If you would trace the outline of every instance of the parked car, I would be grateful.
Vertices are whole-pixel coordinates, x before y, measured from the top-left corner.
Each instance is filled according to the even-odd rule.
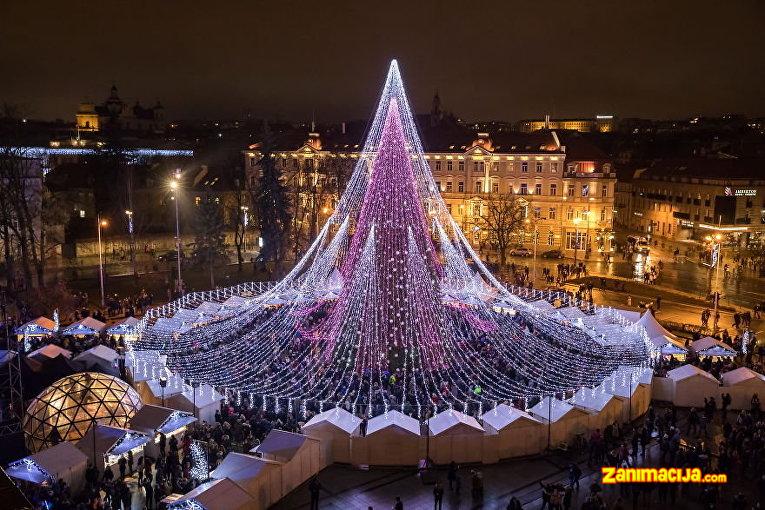
[[[528,257],[532,255],[532,251],[530,249],[523,247],[517,247],[510,250],[509,254],[512,256],[524,257]]]
[[[642,238],[636,242],[636,250],[638,253],[647,254],[650,252],[650,245],[649,241],[645,238]]]
[[[165,253],[158,256],[157,259],[158,262],[176,262],[178,259],[178,251],[169,251]],[[181,251],[181,259],[185,259],[185,254]]]
[[[563,253],[559,250],[555,249],[553,250],[549,250],[542,253],[542,258],[549,259],[560,259],[564,258],[564,257]]]

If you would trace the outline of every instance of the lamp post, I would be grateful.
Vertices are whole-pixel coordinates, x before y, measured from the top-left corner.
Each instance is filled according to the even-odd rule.
[[[247,238],[248,216],[248,212],[249,206],[240,206],[243,213],[243,247],[245,254],[247,250],[247,243],[246,245]]]
[[[175,203],[176,236],[177,266],[177,288],[180,293],[182,287],[181,285],[182,281],[181,270],[181,241],[180,236],[179,213],[179,208],[178,204],[179,200],[179,196],[178,189],[179,191],[180,170],[177,170],[174,175],[170,183],[170,188],[174,191],[172,198]]]
[[[99,251],[99,269],[100,283],[101,303],[101,307],[105,307],[104,275],[103,266],[102,234],[101,233],[102,227],[106,227],[108,224],[106,220],[102,220],[99,212],[97,216],[98,249]]]
[[[714,293],[714,304],[713,327],[713,334],[716,334],[718,330],[718,315],[720,292],[720,283],[719,278],[720,272],[722,244],[721,246],[722,235],[718,233],[714,237],[716,243],[713,246],[713,250],[716,251],[716,268],[715,285],[716,289]]]
[[[133,219],[133,210],[126,210],[125,213],[127,217],[128,221],[128,230],[130,238],[130,256],[133,273],[134,277],[137,276],[136,258],[135,245],[134,226]]]
[[[575,235],[574,244],[574,264],[576,267],[577,261],[578,249],[579,245],[578,230],[578,225],[581,220],[578,216],[573,219],[574,227],[575,225],[574,231]]]

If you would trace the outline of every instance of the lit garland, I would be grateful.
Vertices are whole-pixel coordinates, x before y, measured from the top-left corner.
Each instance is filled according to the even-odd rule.
[[[556,299],[562,296],[524,290],[520,297],[506,288],[486,268],[446,209],[426,162],[395,60],[391,66],[367,140],[346,189],[334,212],[304,256],[283,280],[268,291],[235,308],[181,309],[144,331],[134,348],[158,350],[168,355],[168,366],[187,379],[209,383],[240,405],[247,394],[250,406],[276,411],[322,411],[327,407],[339,406],[370,417],[394,409],[420,417],[427,413],[452,408],[475,415],[506,401],[523,407],[550,395],[566,399],[582,387],[596,388],[619,367],[646,367],[654,354],[642,330],[632,327],[619,314],[605,310],[575,320],[529,305],[524,299]]]

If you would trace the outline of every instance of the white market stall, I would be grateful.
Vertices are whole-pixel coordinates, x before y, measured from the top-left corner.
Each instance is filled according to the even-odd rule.
[[[23,341],[24,349],[26,351],[29,347],[29,339],[34,338],[40,339],[49,337],[55,333],[58,329],[58,324],[54,321],[43,316],[41,316],[16,328],[14,332],[17,336],[18,341]]]
[[[122,319],[106,329],[107,334],[113,337],[123,337],[129,340],[134,340],[137,336],[138,332],[137,329],[140,323],[140,320],[133,316]]]
[[[537,419],[525,412],[505,404],[501,404],[481,416],[486,434],[483,439],[483,463],[495,463],[502,459],[535,454],[540,452],[546,447],[546,427]]]
[[[171,407],[168,403],[168,399],[183,392],[185,388],[184,378],[177,374],[172,374],[168,375],[163,375],[155,379],[140,382],[134,385],[144,403],[150,403],[158,405],[163,405]],[[166,384],[163,388],[161,380],[164,378]]]
[[[601,429],[601,432],[608,425],[621,420],[623,405],[621,401],[612,394],[606,391],[606,387],[602,384],[594,388],[580,388],[569,401],[573,406],[590,414],[589,425],[590,430]]]
[[[704,408],[704,399],[714,396],[719,402],[720,389],[718,380],[713,376],[707,372],[693,365],[686,364],[669,371],[666,376],[673,381],[673,397],[672,401],[676,406],[685,407],[691,407]]]
[[[51,485],[61,478],[70,487],[73,494],[78,494],[84,485],[86,471],[89,457],[70,442],[64,441],[56,445],[9,464],[5,471],[10,477],[39,485]]]
[[[87,336],[99,335],[101,333],[106,330],[106,324],[92,317],[86,317],[65,327],[62,331],[62,335],[67,336],[72,336],[80,338]]]
[[[135,430],[149,435],[152,439],[146,446],[146,453],[151,456],[156,458],[160,452],[159,445],[160,438],[159,433],[164,434],[167,441],[174,435],[179,441],[189,425],[197,420],[189,413],[169,408],[146,404],[129,420],[128,425],[131,430]]]
[[[422,439],[419,421],[396,410],[389,410],[387,413],[373,417],[368,421],[366,437],[353,437],[353,464],[384,465],[403,465],[416,466],[424,456],[424,443]]]
[[[529,410],[529,414],[542,421],[545,426],[549,428],[549,447],[555,447],[563,443],[570,443],[577,435],[586,434],[588,431],[590,417],[589,413],[575,407],[567,402],[549,396],[544,398]]]
[[[28,354],[28,357],[39,360],[46,359],[51,359],[55,358],[60,355],[61,355],[70,360],[72,356],[72,352],[57,345],[53,344],[48,344]]]
[[[357,433],[362,420],[344,409],[337,407],[313,416],[302,428],[302,433],[321,440],[322,450],[322,462],[323,466],[335,463],[350,463],[352,456],[352,436]]]
[[[263,459],[280,463],[282,475],[282,494],[288,493],[316,474],[322,469],[320,440],[300,434],[293,433],[280,430],[272,429],[260,445],[256,446],[250,452]]]
[[[91,426],[83,437],[77,443],[77,448],[87,455],[90,460],[96,458],[96,467],[101,471],[117,463],[120,457],[132,450],[134,458],[142,456],[143,446],[151,440],[150,435],[132,430],[98,424],[95,427]]]
[[[641,383],[641,375],[629,370],[616,370],[612,375],[605,379],[602,384],[605,388],[606,392],[610,393],[620,400],[622,405],[621,422],[630,422],[643,415],[649,409],[651,398],[651,387]]]
[[[74,360],[82,365],[86,370],[103,372],[112,375],[119,375],[118,361],[120,356],[115,350],[103,345],[97,345],[75,356]]]
[[[282,490],[282,471],[280,463],[259,458],[249,455],[234,452],[230,452],[223,460],[218,467],[211,472],[210,476],[214,479],[229,478],[248,493],[254,500],[255,505],[253,509],[266,509],[283,497]]]
[[[215,423],[215,413],[219,410],[224,397],[208,384],[203,384],[196,388],[184,384],[183,389],[180,393],[176,393],[166,399],[166,406],[174,409],[188,412],[195,416],[200,422]]]
[[[721,392],[731,394],[731,409],[750,409],[752,396],[756,393],[760,399],[765,398],[765,376],[746,367],[741,367],[725,373],[721,375],[723,387]]]
[[[691,351],[695,353],[698,357],[709,356],[715,358],[723,357],[730,358],[734,357],[738,354],[732,347],[715,338],[707,336],[699,339],[691,343],[690,347]]]
[[[192,509],[211,510],[250,510],[256,508],[254,499],[249,493],[233,481],[227,478],[220,478],[201,484],[193,490],[168,504],[168,510],[187,510]]]
[[[437,414],[428,420],[429,431],[431,435],[430,442],[430,456],[436,464],[447,464],[451,461],[460,462],[480,462],[482,455],[482,444],[485,431],[476,419],[456,410],[447,410]]]

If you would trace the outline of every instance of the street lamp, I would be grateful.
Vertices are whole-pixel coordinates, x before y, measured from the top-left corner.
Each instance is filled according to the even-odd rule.
[[[162,406],[163,408],[165,405],[165,389],[167,386],[168,381],[166,376],[163,375],[159,377],[159,384],[161,388],[161,392]]]
[[[99,267],[100,283],[101,303],[101,307],[105,307],[104,277],[103,264],[102,233],[101,235],[102,227],[108,226],[108,222],[101,219],[100,212],[97,216],[98,249],[99,251]]]
[[[249,207],[247,206],[241,206],[241,210],[243,211],[243,230],[244,228],[243,237],[243,245],[244,251],[246,254],[247,248],[246,241],[246,237],[248,222],[248,211]]]
[[[579,242],[578,231],[578,224],[579,224],[581,220],[578,216],[573,219],[574,227],[575,225],[574,231],[575,235],[574,244],[574,265],[576,266],[577,262],[577,258]]]
[[[180,171],[178,169],[169,184],[170,188],[174,191],[172,198],[175,204],[176,235],[175,238],[176,242],[177,260],[177,288],[180,294],[182,278],[181,271],[181,241],[180,236],[179,213],[179,208],[178,204],[179,200],[178,192],[179,188]]]

